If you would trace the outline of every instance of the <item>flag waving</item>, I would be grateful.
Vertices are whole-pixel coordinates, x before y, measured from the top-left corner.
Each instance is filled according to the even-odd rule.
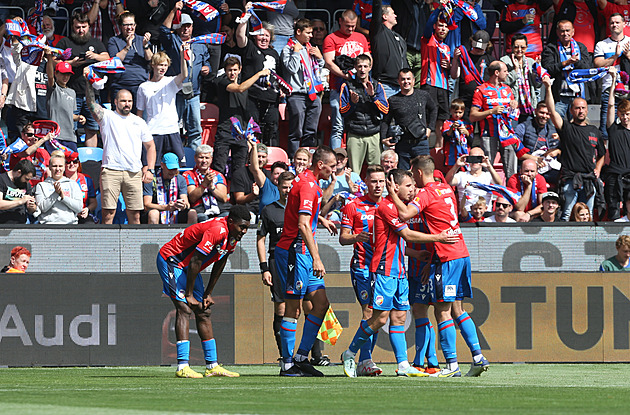
[[[207,21],[211,21],[219,15],[219,12],[215,8],[208,4],[204,2],[197,0],[183,0],[183,3],[192,10],[195,15]]]

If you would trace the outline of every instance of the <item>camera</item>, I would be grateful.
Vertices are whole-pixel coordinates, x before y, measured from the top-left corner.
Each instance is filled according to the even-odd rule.
[[[467,158],[467,162],[472,164],[475,163],[481,163],[483,160],[483,156],[468,156]]]

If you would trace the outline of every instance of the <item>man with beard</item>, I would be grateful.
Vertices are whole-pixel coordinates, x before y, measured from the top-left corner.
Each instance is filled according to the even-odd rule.
[[[34,197],[32,195],[32,188],[29,182],[35,174],[35,167],[31,161],[24,159],[18,162],[11,170],[0,175],[0,224],[25,224],[27,219],[27,212],[33,214],[37,208]]]
[[[87,78],[88,68],[84,68],[84,73],[86,85],[85,89],[87,106],[101,129],[101,135],[103,143],[103,156],[101,178],[102,206],[102,222],[110,225],[113,221],[119,196],[122,191],[126,207],[127,216],[130,224],[140,224],[140,214],[144,207],[143,201],[142,182],[148,183],[153,180],[154,171],[142,166],[141,156],[142,144],[146,150],[147,166],[155,166],[156,154],[154,141],[147,125],[143,119],[131,113],[133,102],[132,94],[127,90],[121,89],[114,98],[114,112],[104,108],[95,101],[94,92]]]
[[[63,39],[58,42],[57,47],[61,49],[72,48],[71,60],[67,61],[74,67],[74,73],[68,82],[68,86],[76,92],[76,107],[75,114],[82,115],[86,118],[85,128],[86,142],[86,146],[92,147],[96,147],[98,143],[97,133],[98,131],[98,125],[88,109],[86,103],[86,92],[85,85],[81,79],[81,75],[85,67],[94,63],[106,60],[110,58],[106,48],[102,42],[92,37],[90,33],[90,24],[87,15],[80,13],[75,13],[72,17],[72,30],[69,37]]]
[[[46,37],[46,41],[49,46],[56,47],[59,41],[65,37],[55,33],[55,26],[54,21],[50,15],[44,15],[42,19],[42,32]]]

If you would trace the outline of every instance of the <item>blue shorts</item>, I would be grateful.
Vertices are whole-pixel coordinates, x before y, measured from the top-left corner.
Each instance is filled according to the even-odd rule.
[[[433,282],[430,278],[428,284],[421,284],[421,276],[418,277],[409,277],[409,298],[410,304],[424,304],[428,305],[433,304]]]
[[[185,298],[185,294],[187,278],[187,268],[180,268],[176,266],[174,261],[166,260],[158,253],[156,262],[158,272],[163,282],[163,292],[171,298],[179,301],[186,302]],[[204,288],[203,280],[201,274],[198,274],[195,282],[193,294],[194,298],[200,302],[203,300]]]
[[[386,311],[395,310],[405,311],[410,309],[409,298],[409,284],[407,278],[402,278],[392,277],[381,274],[374,274],[373,277],[374,282],[371,306],[373,309]]]
[[[99,125],[93,117],[91,112],[88,108],[87,103],[85,96],[76,96],[76,107],[74,113],[76,115],[84,115],[86,122],[83,126],[86,129],[97,131],[99,130]],[[101,102],[99,94],[96,94],[95,101],[98,105]],[[76,131],[78,127],[78,123],[79,122],[75,121],[74,126],[74,130]]]
[[[452,302],[466,298],[472,298],[471,279],[471,266],[470,257],[466,257],[431,265],[431,281],[433,284],[433,296],[435,301],[444,302]]]
[[[369,268],[357,268],[351,267],[350,270],[351,280],[357,299],[361,305],[366,305],[370,304],[373,282],[372,275],[374,275],[369,272]]]
[[[282,286],[283,291],[285,295],[285,299],[303,299],[306,295],[319,289],[324,289],[325,286],[323,278],[315,276],[313,270],[313,260],[310,254],[297,253],[293,247],[288,250],[276,247],[275,252],[276,267]]]

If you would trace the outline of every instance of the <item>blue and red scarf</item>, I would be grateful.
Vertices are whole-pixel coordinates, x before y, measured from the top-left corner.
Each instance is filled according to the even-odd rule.
[[[199,36],[193,38],[187,41],[187,43],[192,44],[198,43],[199,44],[209,44],[218,45],[223,44],[226,40],[227,35],[221,32],[219,33],[212,33]]]
[[[302,53],[299,53],[302,67],[304,80],[308,88],[308,95],[312,102],[318,98],[318,93],[324,91],[323,85],[318,75],[319,67],[317,59],[311,55],[309,57],[309,62],[306,61]],[[297,41],[295,38],[289,38],[287,45],[292,48]],[[311,45],[308,43],[302,46],[307,50]]]
[[[483,82],[483,78],[484,74],[485,66],[486,65],[482,66],[482,73],[480,74],[470,56],[467,50],[464,46],[458,46],[459,50],[461,51],[460,60],[460,66],[462,70],[464,78],[465,83],[469,83],[475,81],[480,86]]]
[[[183,0],[183,2],[186,6],[192,10],[195,15],[204,20],[210,21],[217,17],[219,13],[215,8],[208,4],[204,2],[197,0]]]
[[[112,74],[125,72],[125,67],[119,57],[115,57],[110,59],[93,64],[88,66],[89,71],[87,78],[94,89],[99,90],[103,89],[108,77],[103,75],[108,73]]]
[[[257,123],[251,117],[244,131],[238,118],[234,117],[229,117],[232,124],[231,131],[233,138],[237,140],[247,140],[248,136],[253,136],[253,142],[257,142],[255,133],[261,133],[261,130]]]
[[[575,40],[571,38],[570,45],[571,56],[576,55],[581,59],[581,54],[579,46]],[[569,86],[575,84],[569,78],[570,72],[574,69],[574,65],[572,64],[567,66],[563,69],[563,73],[566,81]],[[557,45],[560,57],[560,61],[563,62],[569,59],[565,50],[565,47],[558,40]],[[579,94],[581,98],[585,98],[585,91],[583,85],[579,85],[580,94]]]
[[[530,151],[526,148],[515,134],[515,132],[512,126],[512,121],[517,120],[519,116],[520,112],[518,109],[509,108],[501,114],[492,115],[497,122],[499,133],[499,140],[502,147],[506,147],[511,145],[515,145],[515,151],[518,158],[519,158]]]
[[[170,181],[169,189],[167,194],[161,172],[156,177],[156,189],[157,203],[161,205],[168,205],[169,201],[175,201],[178,197],[177,176],[174,176]],[[177,210],[171,211],[161,211],[160,214],[161,223],[164,224],[176,223],[178,212]]]
[[[252,26],[252,31],[249,33],[252,35],[257,35],[262,33],[263,28],[262,21],[256,14],[254,10],[255,8],[261,9],[283,13],[287,0],[276,0],[278,1],[264,2],[253,2],[251,8],[246,9],[241,17],[237,18],[237,23],[249,20]]]
[[[504,198],[510,202],[514,206],[515,206],[521,195],[513,192],[509,190],[505,187],[501,185],[491,184],[486,184],[478,182],[471,182],[473,181],[467,183],[473,187]]]
[[[601,67],[599,68],[582,69],[578,69],[572,70],[568,75],[567,82],[577,83],[576,84],[588,82],[593,82],[599,79],[604,77],[608,73],[609,67]]]

